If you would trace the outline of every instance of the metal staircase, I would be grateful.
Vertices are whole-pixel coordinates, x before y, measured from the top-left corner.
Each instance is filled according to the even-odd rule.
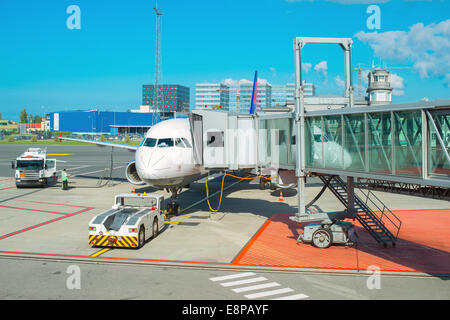
[[[358,195],[354,194],[354,211],[355,217],[360,223],[378,243],[382,244],[386,247],[390,242],[394,247],[395,245],[401,225],[400,219],[390,210],[370,191],[366,194],[360,190],[365,196],[365,202]],[[348,209],[348,197],[347,184],[338,176],[320,174],[318,176],[322,181],[344,206]],[[378,210],[379,214],[372,210],[369,203]],[[390,224],[390,229],[394,231],[392,233],[385,224]]]

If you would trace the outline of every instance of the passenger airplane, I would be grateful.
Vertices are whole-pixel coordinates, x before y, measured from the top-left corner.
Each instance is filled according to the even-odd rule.
[[[169,214],[178,214],[179,210],[179,205],[177,202],[177,196],[181,192],[182,188],[197,180],[207,172],[202,166],[196,165],[194,159],[193,144],[189,119],[185,118],[179,118],[162,121],[151,127],[146,134],[144,139],[141,145],[137,146],[81,139],[65,137],[60,136],[60,139],[90,143],[102,146],[108,146],[127,149],[131,151],[135,151],[135,160],[128,164],[126,170],[126,177],[130,183],[137,185],[143,185],[145,184],[162,189],[168,189],[172,194],[171,199],[166,207]],[[255,78],[254,82],[250,109],[250,113],[253,114],[256,108],[257,89],[257,72],[255,72]]]

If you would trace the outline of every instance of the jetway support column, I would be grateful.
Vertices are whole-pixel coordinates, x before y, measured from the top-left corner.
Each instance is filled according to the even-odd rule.
[[[295,92],[295,111],[296,137],[297,135],[296,144],[296,174],[298,181],[298,206],[297,218],[306,215],[306,209],[305,196],[306,192],[305,179],[306,174],[305,169],[306,169],[305,162],[305,142],[304,131],[305,115],[302,80],[301,67],[301,50],[304,44],[300,39],[295,38],[294,41],[295,65],[295,79],[296,83]]]

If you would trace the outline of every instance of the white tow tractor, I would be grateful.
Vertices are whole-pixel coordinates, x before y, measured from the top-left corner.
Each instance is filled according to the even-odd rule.
[[[140,248],[144,245],[145,241],[151,238],[155,238],[164,225],[165,220],[165,216],[161,209],[164,198],[163,195],[151,193],[152,194],[139,194],[132,193],[116,195],[112,209],[103,212],[93,218],[89,224],[89,242],[90,246],[109,247]]]
[[[15,176],[16,186],[19,188],[23,186],[34,186],[32,185],[46,186],[57,182],[56,163],[56,159],[47,159],[46,149],[36,148],[28,148],[25,152],[18,157],[12,163],[12,167],[15,171]]]

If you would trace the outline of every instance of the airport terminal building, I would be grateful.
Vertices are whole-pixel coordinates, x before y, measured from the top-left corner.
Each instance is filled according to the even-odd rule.
[[[92,110],[86,111],[63,111],[50,113],[50,131],[57,131],[70,132],[78,134],[109,134],[113,135],[128,134],[143,134],[153,125],[153,114],[140,112],[115,112]]]

